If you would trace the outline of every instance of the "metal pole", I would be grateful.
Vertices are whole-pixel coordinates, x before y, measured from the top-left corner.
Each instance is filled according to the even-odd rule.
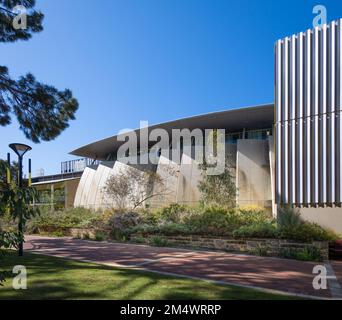
[[[22,189],[22,157],[20,156],[18,156],[19,174],[18,180],[19,182],[19,189]],[[22,211],[20,211],[19,216],[18,230],[21,237],[23,236],[23,215]],[[24,241],[20,240],[19,247],[19,256],[23,256],[23,242]]]
[[[7,153],[7,165],[8,163],[7,172],[7,183],[10,184],[11,182],[11,172],[10,167],[11,169],[10,153]]]
[[[28,171],[29,176],[28,183],[29,187],[31,187],[32,181],[32,176],[31,163],[31,159],[29,159],[28,162],[28,169],[29,173]]]

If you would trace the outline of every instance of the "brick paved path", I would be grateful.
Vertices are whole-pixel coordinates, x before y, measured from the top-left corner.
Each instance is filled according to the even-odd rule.
[[[268,289],[285,291],[292,293],[325,297],[331,297],[330,290],[315,290],[312,285],[313,276],[312,269],[318,263],[264,257],[218,252],[194,251],[176,248],[160,248],[141,245],[87,241],[68,238],[56,238],[27,236],[24,249],[47,255],[62,257],[114,266],[137,267],[152,271],[172,273],[178,275],[196,277],[238,285],[253,286]],[[339,268],[337,277],[342,276]]]

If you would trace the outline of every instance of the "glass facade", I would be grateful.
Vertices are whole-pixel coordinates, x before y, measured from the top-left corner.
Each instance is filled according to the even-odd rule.
[[[269,129],[248,130],[244,132],[240,132],[230,133],[226,134],[226,138],[225,139],[226,143],[231,144],[236,144],[238,139],[250,139],[263,140],[267,140],[267,137],[272,134],[272,128],[267,128]]]

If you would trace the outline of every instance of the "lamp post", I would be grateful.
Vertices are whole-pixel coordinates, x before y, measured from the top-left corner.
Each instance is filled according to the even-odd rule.
[[[23,177],[22,176],[22,171],[23,167],[22,162],[24,154],[32,149],[30,146],[23,144],[18,143],[14,143],[9,145],[10,148],[17,154],[18,158],[19,173],[18,176],[18,184],[19,188],[22,188],[22,181]],[[18,230],[20,235],[22,236],[23,234],[23,212],[20,212],[19,215]],[[23,256],[23,241],[21,240],[19,244],[19,256]]]

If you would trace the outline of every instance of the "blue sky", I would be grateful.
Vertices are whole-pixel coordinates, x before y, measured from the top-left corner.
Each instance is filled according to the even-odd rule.
[[[37,0],[37,7],[45,13],[44,31],[34,36],[30,41],[11,44],[0,44],[0,64],[8,66],[12,76],[16,77],[31,71],[39,81],[51,84],[61,89],[70,88],[79,101],[80,107],[76,115],[77,119],[54,141],[35,144],[26,140],[15,121],[9,126],[0,128],[0,158],[6,158],[9,142],[21,142],[30,144],[34,149],[29,154],[33,162],[33,174],[40,168],[45,168],[45,174],[59,173],[60,162],[75,158],[67,152],[89,143],[116,134],[119,130],[139,127],[139,120],[147,120],[151,124],[187,116],[226,109],[273,102],[273,47],[276,40],[312,27],[314,4],[326,5],[329,21],[342,17],[342,1],[278,0],[259,1],[197,0],[103,0],[99,1],[81,0]]]

